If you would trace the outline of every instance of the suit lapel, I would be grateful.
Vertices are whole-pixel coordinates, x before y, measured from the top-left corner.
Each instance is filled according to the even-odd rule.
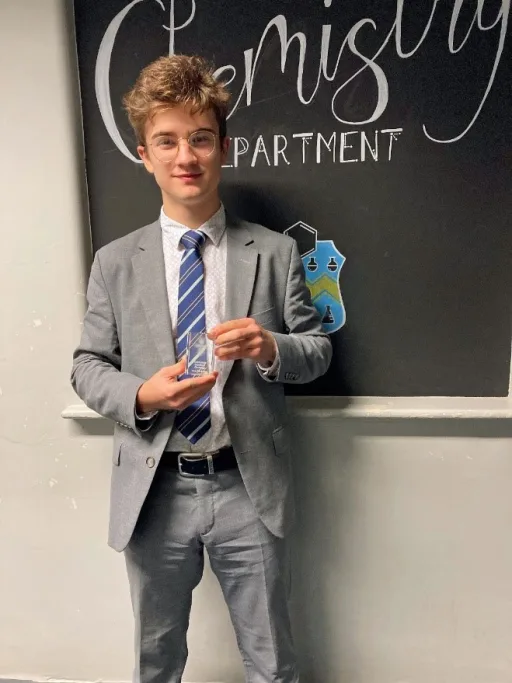
[[[226,285],[226,321],[243,318],[247,316],[254,287],[258,258],[258,252],[254,246],[254,241],[248,229],[241,223],[235,222],[227,215],[227,252]]]
[[[139,244],[139,251],[132,258],[133,267],[137,281],[138,290],[145,312],[149,329],[160,353],[164,366],[176,363],[171,324],[167,289],[160,222],[159,220],[147,227]]]

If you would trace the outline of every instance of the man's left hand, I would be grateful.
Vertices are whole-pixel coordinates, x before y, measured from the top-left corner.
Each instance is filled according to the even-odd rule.
[[[263,328],[252,318],[244,318],[223,323],[216,326],[207,335],[215,343],[215,356],[221,360],[234,360],[249,358],[263,366],[271,366],[277,356],[277,345],[272,334]]]

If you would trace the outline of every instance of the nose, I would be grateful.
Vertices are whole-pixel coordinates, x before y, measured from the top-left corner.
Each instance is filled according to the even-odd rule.
[[[182,164],[188,164],[197,163],[197,158],[189,144],[187,139],[180,139],[178,142],[178,146],[176,154],[175,163]]]

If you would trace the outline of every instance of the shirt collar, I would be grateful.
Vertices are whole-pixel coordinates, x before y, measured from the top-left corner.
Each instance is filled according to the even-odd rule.
[[[219,210],[209,219],[197,229],[205,234],[212,241],[215,246],[218,246],[226,228],[226,217],[224,205],[222,203]],[[160,217],[160,222],[163,233],[173,244],[177,248],[183,234],[192,229],[168,217],[165,213],[162,206]]]

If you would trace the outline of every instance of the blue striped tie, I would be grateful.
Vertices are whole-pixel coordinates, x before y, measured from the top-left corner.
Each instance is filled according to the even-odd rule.
[[[200,250],[205,241],[206,237],[202,232],[192,230],[187,232],[182,236],[181,243],[184,247],[180,268],[180,278],[178,292],[177,355],[180,359],[185,355],[187,347],[187,338],[190,332],[192,337],[206,330],[205,302],[204,297],[204,266]],[[207,433],[211,426],[210,401],[210,395],[206,394],[179,413],[176,418],[176,425],[179,430],[191,443],[195,443]]]

